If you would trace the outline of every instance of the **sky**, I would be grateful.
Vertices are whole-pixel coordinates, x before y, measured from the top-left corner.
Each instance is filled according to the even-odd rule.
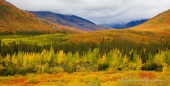
[[[151,18],[166,10],[170,9],[170,4],[169,6],[170,0],[5,0],[11,3],[20,9],[24,10],[33,11],[51,11],[51,12],[64,14],[71,15],[75,15],[89,20],[97,24],[108,24],[125,23],[134,20],[146,19]]]

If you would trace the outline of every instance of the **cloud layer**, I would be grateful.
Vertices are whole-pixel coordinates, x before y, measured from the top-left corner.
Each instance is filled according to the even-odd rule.
[[[170,9],[170,4],[169,6],[170,0],[5,0],[13,4],[19,8],[23,10],[36,11],[49,11],[57,13],[67,14],[76,15],[82,17],[91,21],[98,24],[102,24],[119,23],[128,22],[134,20],[142,19],[151,18],[162,12],[167,10]]]

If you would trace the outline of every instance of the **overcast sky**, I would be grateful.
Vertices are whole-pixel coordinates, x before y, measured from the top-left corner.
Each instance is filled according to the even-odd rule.
[[[11,3],[17,7],[23,10],[36,11],[49,11],[57,13],[66,14],[76,15],[82,17],[91,21],[97,24],[103,24],[118,23],[129,22],[129,21],[142,19],[151,18],[162,12],[167,10],[170,9],[170,0],[5,0]]]

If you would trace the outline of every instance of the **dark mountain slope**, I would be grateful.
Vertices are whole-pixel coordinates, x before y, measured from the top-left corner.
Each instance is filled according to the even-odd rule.
[[[147,21],[149,19],[142,19],[140,20],[135,20],[127,23],[117,24],[102,24],[100,25],[108,27],[112,28],[121,29],[133,27],[143,23]]]
[[[143,23],[147,21],[149,19],[141,19],[143,20],[138,20],[132,21],[126,24],[125,27],[128,28],[136,26]]]
[[[82,30],[87,31],[95,30],[104,29],[104,27],[98,26],[94,23],[88,20],[81,18],[77,16],[71,15],[66,15],[54,13],[45,11],[29,11],[32,13],[38,16],[46,19],[54,23],[60,24],[66,26],[77,28]]]

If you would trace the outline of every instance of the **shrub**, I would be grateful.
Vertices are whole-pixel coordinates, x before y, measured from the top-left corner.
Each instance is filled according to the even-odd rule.
[[[64,72],[64,69],[61,67],[55,67],[53,68],[52,69],[52,73],[54,74],[55,73],[59,73]]]
[[[50,82],[56,82],[59,81],[55,78],[51,78],[47,81]]]
[[[142,70],[155,70],[157,67],[156,63],[150,62],[145,63],[142,67]]]
[[[109,67],[109,65],[107,64],[100,64],[99,63],[98,68],[99,71],[108,69]]]
[[[27,82],[30,83],[39,83],[39,81],[40,83],[39,78],[35,77],[32,77],[28,79]]]
[[[82,81],[84,82],[89,86],[100,86],[100,82],[99,78],[95,75],[87,75],[86,77],[85,75],[85,79],[84,77]]]

